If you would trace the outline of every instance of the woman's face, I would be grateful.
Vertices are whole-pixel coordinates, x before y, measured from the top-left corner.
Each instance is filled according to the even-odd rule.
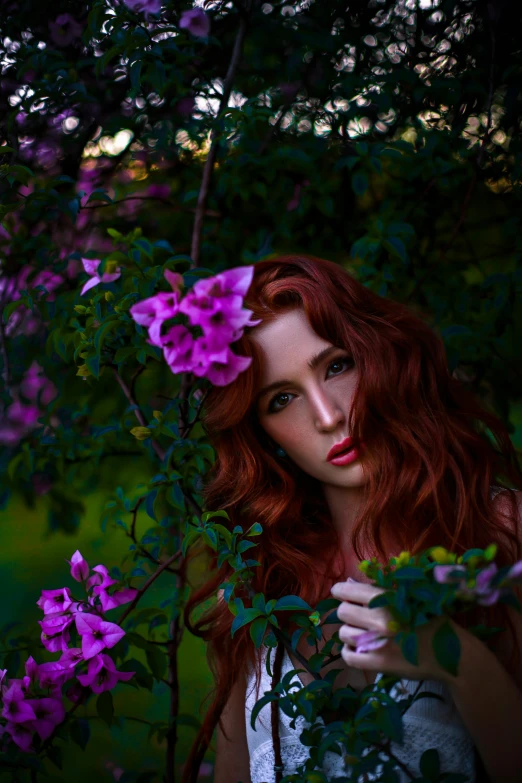
[[[326,459],[330,448],[352,434],[348,430],[348,419],[358,379],[358,372],[349,353],[324,340],[313,331],[303,310],[297,309],[282,314],[276,321],[259,327],[252,336],[261,349],[264,363],[259,393],[267,386],[282,380],[286,381],[281,387],[260,395],[255,403],[260,425],[275,443],[283,448],[287,455],[282,461],[289,459],[328,488],[360,489],[366,482],[360,458],[345,466],[334,465]],[[332,350],[312,370],[308,364],[311,359],[328,347]]]

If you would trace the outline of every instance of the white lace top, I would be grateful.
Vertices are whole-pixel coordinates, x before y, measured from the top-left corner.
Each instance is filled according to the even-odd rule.
[[[414,776],[420,776],[419,762],[423,752],[429,748],[436,748],[439,752],[442,772],[458,772],[468,775],[470,783],[475,783],[475,772],[473,742],[460,717],[444,684],[437,681],[424,681],[418,692],[429,690],[443,697],[445,702],[432,698],[424,697],[414,703],[403,716],[404,744],[391,743],[391,752],[410,769]],[[275,783],[274,760],[271,727],[270,704],[264,706],[256,720],[256,731],[251,729],[250,716],[256,701],[254,671],[250,672],[246,696],[246,725],[252,783]],[[309,751],[299,740],[300,733],[310,725],[301,715],[296,720],[296,729],[290,727],[291,718],[279,710],[279,728],[284,775],[295,773],[297,768],[307,760]],[[351,768],[344,764],[341,757],[330,751],[326,753],[322,770],[332,782],[337,776],[347,775]],[[413,694],[419,685],[418,681],[402,680],[393,687],[390,695],[398,702]],[[271,681],[267,674],[263,660],[262,679],[258,698],[271,689]],[[281,678],[294,667],[286,651],[283,660]],[[358,783],[377,780],[377,776],[371,773],[360,775]],[[406,783],[409,779],[404,772],[398,771],[400,783]],[[272,670],[276,650],[270,650]],[[292,680],[302,687],[297,674]],[[376,683],[383,675],[377,674]]]
[[[470,783],[475,783],[476,777],[474,747],[472,739],[457,711],[447,687],[439,681],[425,680],[419,688],[419,692],[430,691],[442,696],[443,700],[427,697],[416,700],[403,716],[404,740],[401,745],[391,742],[391,752],[406,765],[414,776],[421,776],[419,762],[424,751],[435,747],[439,753],[441,772],[466,774]],[[251,727],[251,713],[256,701],[255,674],[252,669],[248,674],[245,712],[248,748],[250,757],[250,771],[252,783],[275,783],[270,704],[264,706],[256,720],[254,731]],[[301,715],[296,720],[296,729],[290,727],[291,718],[279,710],[279,731],[281,742],[281,754],[284,767],[283,775],[291,774],[308,759],[310,750],[299,741],[301,731],[311,725]],[[329,751],[325,755],[322,771],[327,775],[329,781],[334,781],[336,777],[349,774],[350,769],[338,755]],[[402,679],[391,690],[392,696],[398,703],[414,693],[420,681]],[[262,676],[258,699],[271,689],[271,681],[266,672],[265,661],[268,648],[262,646]],[[294,667],[285,649],[282,666],[281,678]],[[366,773],[360,776],[357,783],[379,780],[376,774]],[[397,770],[400,783],[407,783],[408,777],[403,771]],[[272,670],[276,651],[270,649]],[[303,687],[296,673],[292,681]],[[496,495],[499,488],[492,486],[492,496]],[[381,672],[376,678],[376,684],[382,676]]]

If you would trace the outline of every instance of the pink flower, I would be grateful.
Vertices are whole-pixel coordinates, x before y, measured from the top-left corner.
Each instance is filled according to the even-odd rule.
[[[123,0],[124,4],[132,11],[137,13],[142,11],[147,18],[149,14],[158,14],[161,9],[161,0]]]
[[[3,693],[3,709],[1,715],[8,721],[14,723],[20,723],[30,720],[34,720],[36,716],[32,707],[25,699],[25,694],[19,683],[15,682]]]
[[[96,573],[87,581],[87,589],[90,589],[94,585],[93,595],[96,595],[100,589],[104,589],[117,583],[117,581],[110,576],[107,567],[101,564],[96,566],[92,570]]]
[[[97,615],[86,613],[80,613],[75,616],[77,630],[82,637],[82,651],[85,660],[89,660],[106,648],[112,648],[125,635],[125,631],[115,624],[103,620]]]
[[[82,32],[82,27],[70,14],[66,13],[58,16],[54,22],[49,22],[49,27],[53,41],[59,46],[67,46],[76,38],[81,36]]]
[[[193,8],[182,13],[180,18],[179,25],[180,29],[187,29],[193,36],[206,38],[208,36],[210,29],[210,22],[209,18],[203,9],[199,8]]]
[[[519,561],[511,567],[506,575],[506,579],[518,579],[522,578],[522,561]]]
[[[87,561],[82,556],[78,549],[71,558],[71,561],[67,561],[71,567],[71,575],[76,581],[81,582],[87,580],[89,573],[89,567]]]
[[[99,597],[103,611],[106,612],[113,608],[120,606],[133,600],[138,592],[135,588],[126,588],[113,592],[111,596],[104,590],[100,588]]]
[[[118,279],[121,275],[121,268],[117,267],[115,273],[109,273],[105,272],[101,278],[97,274],[97,270],[101,262],[101,259],[90,259],[82,258],[82,262],[84,269],[91,277],[84,285],[80,293],[81,297],[89,290],[101,282],[106,283],[112,282]]]
[[[130,680],[135,672],[123,672],[117,671],[113,660],[106,654],[101,654],[94,657],[89,661],[87,674],[83,675],[78,675],[77,679],[84,686],[89,686],[93,692],[98,694],[111,689],[121,680],[126,681]]]
[[[497,602],[500,596],[500,590],[492,587],[491,582],[493,578],[498,572],[498,568],[495,563],[491,563],[477,575],[474,591],[475,595],[479,596],[477,599],[477,604],[482,605],[489,606]]]
[[[28,724],[8,722],[5,728],[6,734],[10,735],[13,741],[25,752],[33,752],[32,742],[34,731]]]
[[[383,638],[380,631],[367,631],[353,638],[356,644],[356,653],[364,653],[381,648],[387,644],[390,638],[390,637]]]
[[[33,709],[36,718],[28,723],[29,727],[36,731],[42,740],[47,739],[52,733],[57,725],[65,719],[65,711],[61,700],[46,697],[38,699],[28,699],[26,703]]]
[[[68,587],[55,590],[43,590],[40,598],[36,603],[43,611],[45,615],[60,613],[67,611],[73,602],[70,596],[70,590]]]
[[[48,615],[43,621],[38,621],[42,629],[41,639],[42,643],[46,649],[52,652],[67,650],[67,644],[70,638],[70,632],[67,630],[73,621],[73,615],[70,613],[59,614],[56,613]]]
[[[463,579],[468,571],[464,565],[452,565],[439,565],[434,567],[433,571],[434,579],[439,583],[453,583],[458,582],[465,583],[465,579]],[[459,576],[461,573],[463,577]]]

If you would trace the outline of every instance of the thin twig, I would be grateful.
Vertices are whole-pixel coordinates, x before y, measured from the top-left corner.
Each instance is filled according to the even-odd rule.
[[[171,210],[189,213],[195,213],[197,208],[195,207],[185,207],[178,204],[169,199],[158,196],[152,196],[145,195],[141,196],[130,196],[114,200],[109,203],[107,202],[91,205],[80,206],[80,210],[90,210],[109,207],[129,201],[138,200],[158,201],[169,207]],[[220,218],[222,217],[222,213],[215,210],[205,210],[204,216]]]
[[[178,550],[177,552],[161,564],[157,570],[151,575],[142,588],[139,589],[135,597],[127,609],[123,613],[118,622],[120,626],[126,618],[134,609],[141,598],[148,589],[160,575],[165,570],[176,560],[182,555],[182,551]]]
[[[203,169],[202,179],[196,207],[191,247],[191,269],[199,266],[200,249],[203,221],[210,189],[210,185],[213,169],[217,154],[218,144],[221,133],[217,120],[211,131],[211,145]],[[232,86],[241,56],[252,4],[252,0],[246,0],[244,10],[240,12],[240,20],[230,62],[223,86],[223,90],[218,111],[217,118],[227,108]]]

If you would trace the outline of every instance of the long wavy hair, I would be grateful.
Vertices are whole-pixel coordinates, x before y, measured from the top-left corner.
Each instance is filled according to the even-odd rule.
[[[252,589],[270,599],[294,593],[313,606],[329,595],[332,584],[345,579],[340,541],[332,522],[320,483],[289,460],[280,459],[256,417],[256,395],[261,383],[262,357],[253,337],[255,331],[293,308],[302,308],[317,335],[351,353],[360,374],[347,427],[356,443],[365,442],[364,464],[368,477],[364,500],[353,527],[351,543],[358,559],[376,556],[382,562],[404,550],[415,554],[438,544],[460,555],[469,548],[498,543],[496,562],[502,566],[522,558],[517,538],[517,509],[514,489],[522,488],[522,473],[506,427],[495,413],[448,370],[444,342],[429,325],[429,317],[402,304],[376,295],[335,262],[307,255],[283,255],[258,262],[244,304],[262,324],[247,328],[232,347],[235,353],[253,358],[250,366],[226,387],[211,387],[205,401],[202,423],[216,458],[202,489],[205,510],[226,509],[231,529],[239,523],[245,530],[258,521],[264,533],[256,539],[257,547],[249,552],[261,565],[253,568]],[[263,664],[246,625],[231,636],[232,614],[224,600],[212,601],[210,607],[202,607],[230,576],[228,564],[217,567],[217,554],[203,543],[189,552],[189,559],[203,555],[208,557],[205,581],[194,588],[183,614],[187,630],[207,642],[207,660],[215,682],[212,700],[185,764],[182,783],[193,783],[218,722],[223,729],[221,715],[239,674],[254,669],[258,694]],[[455,619],[465,627],[478,623],[507,627],[514,639],[514,629],[504,604],[490,607],[476,607]],[[503,511],[492,501],[491,485],[508,488]],[[281,629],[292,632],[286,612],[275,613]],[[278,733],[273,730],[276,763],[280,759]],[[197,621],[190,621],[193,610],[204,608]],[[280,674],[282,648],[274,661]],[[249,606],[247,591],[238,594]],[[513,644],[512,655],[520,654]]]

